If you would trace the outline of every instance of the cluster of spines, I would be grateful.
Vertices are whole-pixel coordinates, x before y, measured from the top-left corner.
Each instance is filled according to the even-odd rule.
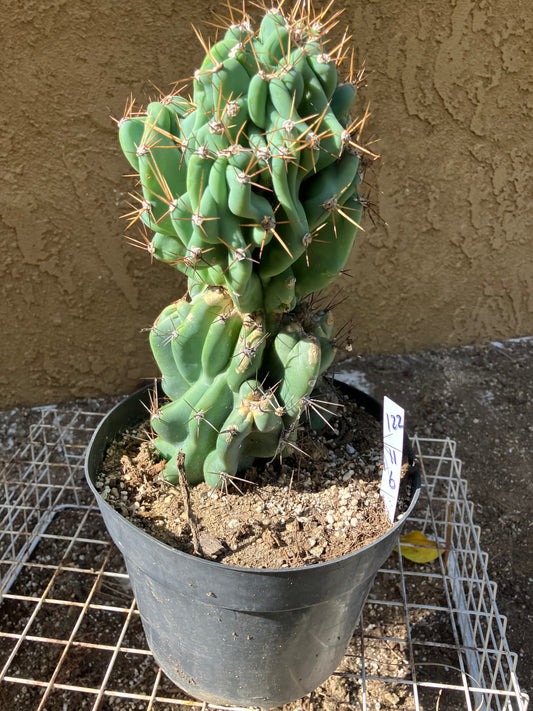
[[[312,403],[309,397],[323,371],[331,364],[334,354],[331,339],[333,320],[330,311],[320,312],[301,318],[296,314],[285,314],[274,337],[269,337],[258,314],[248,315],[240,313],[224,287],[210,287],[190,301],[182,299],[166,307],[150,332],[151,346],[162,374],[162,387],[172,402],[156,407],[152,416],[152,427],[156,435],[155,445],[167,459],[166,477],[177,482],[176,456],[179,450],[184,452],[188,480],[195,484],[203,479],[215,486],[222,472],[230,476],[256,457],[273,457],[279,452],[284,441],[289,440],[302,414]],[[258,372],[268,365],[268,383],[258,381]]]
[[[330,8],[317,14],[308,3],[297,3],[289,14],[280,6],[266,10],[257,32],[244,11],[238,21],[233,14],[223,39],[210,47],[201,39],[207,54],[193,78],[193,98],[184,98],[183,89],[148,105],[146,112],[136,113],[131,104],[119,124],[121,145],[132,166],[138,171],[142,191],[128,216],[131,224],[140,221],[155,232],[151,240],[145,232],[139,244],[153,256],[174,266],[188,276],[188,298],[166,308],[154,326],[151,338],[153,351],[163,375],[163,388],[172,401],[153,416],[158,448],[172,462],[178,449],[185,449],[187,476],[193,481],[234,471],[252,456],[272,456],[297,422],[317,380],[333,358],[330,326],[305,331],[294,310],[304,297],[328,286],[343,270],[358,229],[364,203],[358,192],[363,170],[376,156],[359,142],[368,113],[356,122],[349,116],[361,76],[353,72],[353,54],[347,81],[339,84],[338,67],[345,58],[347,35],[329,54],[326,50],[327,35],[339,15],[326,19]],[[272,385],[264,389],[257,379],[266,377]],[[171,462],[166,473],[173,477]]]

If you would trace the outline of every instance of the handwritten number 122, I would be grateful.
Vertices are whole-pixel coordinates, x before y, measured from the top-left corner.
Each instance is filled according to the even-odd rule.
[[[398,430],[403,428],[402,415],[398,414],[399,415],[388,414],[386,415],[387,421],[387,426],[389,431],[393,430],[394,431]]]

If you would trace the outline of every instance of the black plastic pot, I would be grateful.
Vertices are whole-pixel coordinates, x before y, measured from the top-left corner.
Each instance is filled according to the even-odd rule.
[[[86,477],[98,503],[110,535],[124,556],[149,646],[157,662],[174,683],[195,698],[218,704],[271,708],[299,698],[317,687],[330,676],[342,660],[376,573],[391,553],[398,539],[403,522],[416,503],[421,485],[418,470],[414,469],[412,502],[406,515],[378,540],[356,552],[328,562],[293,569],[250,569],[233,567],[192,556],[167,546],[137,528],[106,503],[96,491],[94,483],[107,447],[123,429],[146,418],[145,405],[149,405],[149,389],[134,394],[114,408],[104,419],[92,438],[86,457]],[[343,385],[343,390],[378,417],[381,409],[378,403],[359,391]]]

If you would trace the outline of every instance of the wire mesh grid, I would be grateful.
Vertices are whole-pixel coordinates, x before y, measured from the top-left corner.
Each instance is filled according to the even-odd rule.
[[[97,413],[57,408],[42,409],[39,422],[31,427],[27,444],[1,463],[0,486],[4,496],[0,509],[0,711],[16,708],[43,711],[79,709],[161,710],[206,705],[191,699],[173,685],[156,665],[146,643],[121,556],[108,538],[100,515],[83,480],[83,455],[89,439],[101,416]],[[487,576],[487,555],[482,552],[454,442],[448,439],[413,438],[423,474],[422,498],[405,528],[420,530],[438,543],[441,553],[434,563],[414,564],[395,552],[379,572],[342,665],[329,681],[298,706],[305,709],[364,709],[526,711],[529,698],[520,690],[516,676],[516,656],[510,653],[505,637],[506,619],[496,610],[496,587]]]

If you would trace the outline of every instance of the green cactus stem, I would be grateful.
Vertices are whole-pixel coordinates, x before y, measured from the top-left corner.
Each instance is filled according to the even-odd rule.
[[[203,42],[206,55],[192,82],[192,98],[186,99],[181,91],[152,102],[143,113],[129,109],[119,123],[119,138],[124,154],[139,176],[140,189],[128,222],[143,225],[142,247],[153,257],[182,272],[187,280],[187,295],[164,309],[151,329],[150,342],[168,401],[154,409],[151,417],[155,446],[167,461],[164,474],[172,482],[178,482],[177,452],[185,453],[185,472],[189,482],[221,486],[256,458],[271,458],[282,450],[308,409],[321,377],[334,360],[333,321],[330,311],[312,313],[307,299],[331,284],[344,268],[359,230],[364,202],[359,190],[364,169],[377,157],[359,141],[367,117],[351,120],[359,79],[351,66],[345,79],[339,77],[347,51],[344,40],[332,50],[327,43],[338,14],[315,10],[302,0],[289,13],[282,6],[266,9],[256,29],[245,10],[237,23],[234,16],[221,40],[210,47]]]

